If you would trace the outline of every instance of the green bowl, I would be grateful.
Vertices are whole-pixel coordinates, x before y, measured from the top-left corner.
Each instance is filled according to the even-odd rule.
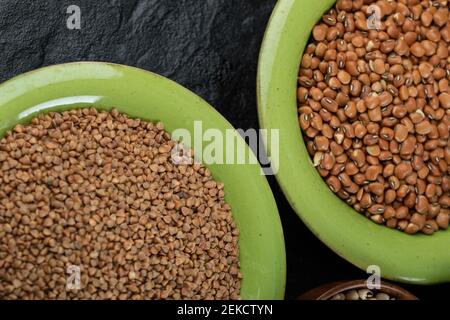
[[[130,116],[152,121],[163,121],[169,133],[178,128],[187,128],[193,136],[194,121],[203,121],[203,130],[210,128],[219,129],[223,134],[228,128],[239,141],[243,141],[233,128],[224,118],[202,99],[176,83],[155,74],[131,67],[106,63],[82,62],[51,66],[21,75],[0,85],[0,137],[17,123],[25,123],[41,112],[58,111],[93,105],[106,110],[114,107]],[[240,250],[241,271],[243,275],[241,295],[243,299],[283,299],[285,286],[285,253],[282,229],[276,205],[269,186],[258,164],[249,164],[225,165],[208,165],[215,179],[225,183],[226,201],[231,205],[234,218],[241,233],[239,244]],[[239,144],[255,160],[246,143]]]
[[[370,265],[380,266],[382,277],[402,282],[418,284],[430,284],[450,281],[450,231],[440,231],[432,236],[420,235],[410,235],[375,224],[358,213],[332,193],[316,171],[311,162],[301,135],[297,117],[296,85],[300,61],[311,31],[316,22],[320,20],[322,14],[335,3],[331,0],[279,0],[271,18],[263,43],[260,55],[257,84],[258,90],[259,119],[262,129],[280,129],[279,158],[277,180],[291,205],[310,230],[321,240],[339,255],[355,265],[365,270]],[[269,152],[275,149],[268,145]]]

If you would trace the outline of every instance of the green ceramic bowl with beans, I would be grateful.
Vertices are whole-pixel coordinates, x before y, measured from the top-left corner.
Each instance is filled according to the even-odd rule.
[[[109,110],[114,107],[127,115],[149,121],[162,121],[169,132],[179,128],[188,129],[193,137],[194,121],[202,121],[203,130],[213,128],[223,133],[232,129],[235,139],[242,139],[224,118],[202,99],[179,85],[165,78],[146,71],[131,67],[106,63],[82,62],[51,66],[21,75],[0,85],[0,136],[19,123],[26,123],[32,118],[41,113],[93,106],[102,110]],[[282,229],[276,205],[265,176],[261,174],[261,167],[257,164],[219,164],[207,165],[216,180],[224,182],[227,202],[231,205],[233,216],[241,233],[239,239],[241,271],[243,278],[241,285],[241,298],[246,299],[283,299],[285,286],[285,249]],[[243,143],[239,144],[250,157],[254,157],[247,145]]]
[[[260,55],[257,84],[258,90],[259,118],[261,127],[265,129],[279,129],[280,141],[278,147],[267,145],[270,154],[279,149],[279,157],[271,156],[275,160],[279,158],[277,179],[285,195],[293,208],[310,230],[322,241],[339,255],[364,270],[373,264],[380,267],[382,277],[401,282],[419,284],[432,284],[450,281],[450,230],[438,232],[431,236],[421,234],[411,235],[376,224],[357,212],[331,192],[314,167],[308,153],[299,127],[297,109],[297,80],[300,61],[312,29],[322,16],[335,2],[330,0],[279,0],[269,23],[264,39]]]

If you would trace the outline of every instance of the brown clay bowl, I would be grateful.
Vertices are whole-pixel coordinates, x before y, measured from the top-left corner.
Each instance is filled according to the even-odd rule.
[[[366,280],[355,280],[351,281],[344,281],[329,283],[311,290],[302,295],[297,299],[301,300],[328,300],[335,295],[339,293],[354,289],[363,289],[367,287]],[[378,291],[386,293],[393,297],[397,300],[418,300],[418,298],[406,290],[394,284],[384,281],[381,282],[381,287]]]

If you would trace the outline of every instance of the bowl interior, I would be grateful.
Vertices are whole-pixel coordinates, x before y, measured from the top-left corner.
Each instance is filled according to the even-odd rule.
[[[312,29],[324,12],[335,3],[331,0],[304,0],[300,1],[290,0],[279,0],[269,23],[261,50],[258,73],[258,109],[261,128],[269,129],[276,128],[280,130],[279,158],[277,179],[292,207],[314,234],[338,254],[357,266],[365,270],[370,265],[380,266],[382,276],[389,279],[418,284],[427,284],[450,281],[450,231],[440,231],[432,236],[418,235],[411,236],[376,224],[355,211],[331,192],[316,171],[311,162],[302,138],[297,118],[297,104],[296,95],[297,75],[302,54]],[[272,149],[269,143],[269,154]]]
[[[334,296],[339,293],[344,293],[347,291],[352,290],[367,289],[367,280],[352,280],[348,281],[342,281],[324,284],[324,285],[317,287],[305,293],[299,297],[299,300],[330,300]],[[392,297],[398,300],[418,300],[415,296],[406,290],[394,284],[385,281],[381,281],[379,289],[374,291],[384,292],[388,294]]]
[[[186,128],[194,136],[194,121],[202,121],[203,130],[214,128],[223,133],[232,129],[232,136],[241,142],[243,141],[236,133],[228,122],[202,99],[186,89],[167,79],[149,72],[126,66],[103,63],[72,63],[44,68],[24,74],[4,83],[0,87],[0,135],[18,123],[25,123],[38,113],[52,111],[59,111],[93,105],[106,110],[114,107],[131,116],[151,121],[163,121],[169,133],[178,128]],[[285,276],[285,256],[283,234],[275,202],[267,181],[261,174],[259,164],[214,164],[208,166],[216,180],[224,182],[227,202],[231,205],[234,218],[241,232],[240,241],[240,258],[243,277],[241,295],[245,299],[280,299],[284,298]],[[243,148],[254,161],[254,157],[245,143],[236,143],[235,148]]]
[[[352,290],[367,289],[367,284],[366,280],[354,280],[352,281],[345,281],[331,284],[330,283],[328,287],[324,286],[322,291],[317,300],[329,300],[335,295],[339,293],[344,293],[347,291]],[[380,285],[380,289],[376,291],[387,293],[392,297],[398,300],[417,300],[417,298],[409,292],[402,288],[396,285],[383,281]]]

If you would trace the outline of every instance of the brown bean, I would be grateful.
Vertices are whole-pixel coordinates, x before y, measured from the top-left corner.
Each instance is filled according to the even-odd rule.
[[[428,213],[429,208],[429,204],[428,199],[424,196],[418,196],[417,201],[415,208],[418,213],[424,214]]]
[[[426,234],[430,235],[437,231],[439,228],[438,224],[433,220],[427,220],[425,223],[424,227],[421,231]]]
[[[382,173],[382,169],[381,166],[380,166],[373,165],[368,167],[365,173],[366,176],[366,180],[371,181],[376,181],[379,174],[380,175]]]
[[[350,177],[344,172],[343,172],[338,175],[338,178],[343,186],[345,187],[349,187],[352,183],[352,181]]]
[[[383,169],[383,175],[386,179],[387,178],[391,176],[394,174],[395,165],[391,163],[389,163],[385,165]]]
[[[410,50],[413,55],[419,58],[423,57],[425,54],[425,50],[421,44],[417,42],[411,46]]]
[[[416,224],[412,223],[408,223],[408,224],[404,231],[409,234],[414,234],[420,231],[420,229]]]
[[[348,162],[345,166],[345,173],[351,176],[352,176],[358,173],[359,171],[358,167],[352,162]]]
[[[366,106],[370,111],[370,109],[374,109],[378,107],[380,107],[381,103],[380,97],[377,95],[369,95],[371,96],[367,96],[364,100]]]
[[[395,218],[390,218],[392,219],[387,219],[386,224],[387,227],[392,229],[397,228],[398,220]]]
[[[409,214],[409,209],[405,206],[401,206],[396,209],[396,218],[400,220],[401,219],[405,219]]]
[[[433,17],[434,23],[440,27],[444,26],[449,20],[449,11],[447,6],[447,8],[441,7],[443,8],[439,8],[434,14]]]
[[[343,84],[349,84],[351,80],[351,75],[345,71],[340,69],[337,75],[338,80]]]
[[[413,154],[415,148],[416,142],[416,138],[413,136],[408,136],[402,143],[400,149],[400,153],[402,156],[411,155]]]
[[[439,101],[442,108],[446,109],[450,109],[450,94],[444,92],[439,95]]]
[[[326,97],[321,100],[321,105],[329,111],[335,113],[338,109],[338,105],[336,101],[330,98]]]
[[[372,184],[371,182],[368,186],[370,192],[378,196],[380,196],[384,194],[384,185],[382,183],[374,182]]]
[[[394,136],[396,141],[401,142],[405,141],[407,139],[408,135],[408,129],[405,125],[401,124],[397,124],[394,129]]]
[[[425,10],[421,15],[421,20],[422,24],[426,27],[429,27],[431,24],[433,20],[433,13],[432,15],[431,10]]]
[[[353,180],[356,184],[361,185],[365,184],[366,182],[365,175],[361,173],[358,173],[353,176]],[[362,188],[361,190],[363,190]]]
[[[398,39],[396,42],[394,49],[395,52],[400,56],[406,55],[409,51],[409,49],[408,45],[404,39]]]
[[[339,192],[341,189],[341,184],[339,179],[335,176],[329,176],[326,181],[331,191],[337,193],[335,192]]]
[[[411,191],[410,187],[408,185],[404,184],[403,185],[399,185],[401,186],[397,189],[397,199],[402,199],[406,197]]]
[[[329,147],[329,141],[326,137],[322,136],[316,136],[314,142],[315,142],[316,150],[321,151],[327,151]]]
[[[324,24],[320,24],[320,25],[315,26],[312,33],[315,40],[317,41],[321,41],[325,40],[328,31],[328,27]]]
[[[431,132],[432,128],[432,127],[429,121],[427,120],[425,120],[415,125],[415,129],[418,134],[425,135]]]
[[[310,122],[309,115],[305,113],[299,116],[299,123],[302,130],[306,130],[308,129],[310,125]]]
[[[361,123],[360,124],[359,122],[355,124],[354,129],[355,137],[358,137],[356,138],[361,139],[366,135],[367,131],[366,127]]]
[[[385,210],[385,206],[380,204],[375,204],[371,206],[366,210],[371,214],[374,215],[381,215],[383,214]]]
[[[393,139],[395,135],[395,133],[393,129],[387,127],[383,127],[380,132],[380,136],[384,139],[389,141]]]
[[[386,204],[390,204],[394,202],[396,198],[396,194],[395,190],[390,189],[386,191],[384,197],[384,201]]]
[[[449,223],[449,214],[443,211],[439,213],[436,218],[436,222],[441,229],[448,229]]]
[[[350,158],[355,162],[358,167],[362,167],[365,163],[365,155],[363,151],[359,149],[356,149],[351,153]]]
[[[367,153],[372,156],[377,157],[379,156],[381,151],[379,146],[377,145],[373,145],[371,146],[367,146],[366,149]]]
[[[312,113],[310,116],[310,123],[311,127],[312,127],[317,130],[320,131],[323,129],[323,121],[320,115],[316,113]]]
[[[400,180],[405,179],[408,175],[412,173],[412,167],[410,163],[406,162],[402,162],[396,166],[394,172],[395,176],[399,178]]]
[[[384,60],[380,59],[376,59],[374,60],[369,62],[369,66],[372,72],[374,72],[380,75],[385,73],[386,72]]]

